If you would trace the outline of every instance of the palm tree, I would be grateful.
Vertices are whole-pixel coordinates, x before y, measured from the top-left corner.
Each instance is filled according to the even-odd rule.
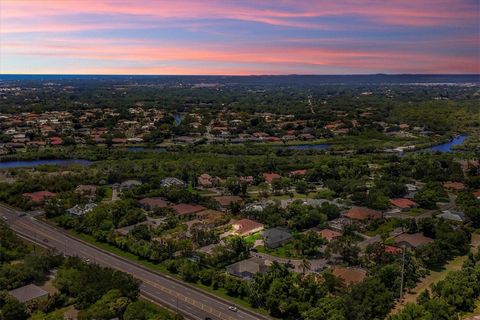
[[[310,270],[311,266],[311,264],[309,260],[304,258],[300,264],[300,266],[302,269],[304,275],[306,272],[306,270]]]

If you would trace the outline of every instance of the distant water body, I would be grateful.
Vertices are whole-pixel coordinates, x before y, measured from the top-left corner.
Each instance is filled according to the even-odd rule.
[[[447,153],[454,152],[455,150],[451,148],[463,144],[466,139],[469,136],[465,135],[460,135],[455,137],[448,142],[420,150],[420,151],[435,152],[442,152]]]
[[[40,160],[18,161],[12,161],[0,162],[0,169],[7,169],[25,167],[34,167],[42,165],[65,165],[65,166],[74,164],[81,165],[87,165],[91,164],[91,161],[80,159],[71,159],[67,160],[63,159],[46,159],[44,160]]]
[[[295,150],[326,150],[331,147],[330,146],[329,144],[306,144],[302,145],[295,145],[287,146],[286,149]]]

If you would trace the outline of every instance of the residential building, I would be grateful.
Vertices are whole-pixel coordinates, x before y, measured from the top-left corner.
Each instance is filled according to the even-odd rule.
[[[139,202],[142,207],[147,210],[152,210],[158,208],[164,208],[168,206],[168,203],[164,198],[160,197],[151,197],[149,198],[145,198],[140,200]]]
[[[265,247],[272,249],[276,248],[280,246],[289,241],[292,237],[291,233],[287,229],[283,228],[271,228],[261,232],[263,233],[262,234]]]
[[[390,199],[390,204],[393,206],[398,208],[402,210],[402,211],[418,207],[418,204],[415,202],[409,199],[405,198],[397,198],[393,199]]]
[[[234,229],[233,233],[234,235],[243,236],[247,236],[254,233],[261,231],[264,229],[264,225],[258,222],[248,219],[242,219],[232,223],[233,231]]]
[[[200,205],[194,204],[185,204],[181,203],[183,204],[178,204],[173,206],[172,209],[180,216],[191,216],[198,212],[205,210],[206,210],[206,208]]]
[[[33,202],[36,203],[40,203],[44,201],[48,198],[51,198],[56,196],[56,194],[52,192],[48,191],[37,191],[39,192],[27,193],[23,193],[22,196],[28,198]]]
[[[344,216],[353,220],[359,220],[361,221],[369,219],[381,219],[382,217],[382,213],[378,211],[364,207],[353,207],[345,213]]]
[[[239,196],[217,196],[219,197],[214,197],[213,199],[221,209],[228,209],[231,204],[238,203],[242,202],[243,199]]]
[[[319,231],[316,231],[321,237],[329,242],[337,239],[341,237],[343,233],[329,229],[323,229]]]
[[[418,248],[433,242],[434,240],[425,236],[421,233],[410,234],[408,233],[404,233],[395,237],[394,240],[396,246],[404,246],[412,248]]]
[[[160,185],[162,187],[168,187],[166,188],[175,187],[184,187],[186,186],[185,182],[177,178],[173,177],[168,177],[161,180]]]
[[[278,180],[282,178],[281,177],[279,174],[275,173],[264,173],[263,176],[265,180],[268,184],[271,184],[274,180]]]
[[[37,286],[33,284],[28,284],[28,285],[12,290],[8,291],[8,294],[13,297],[17,299],[19,302],[24,303],[36,301],[44,299],[46,300],[48,297],[48,292]]]
[[[341,279],[346,285],[350,285],[362,282],[366,277],[367,273],[366,269],[358,268],[333,267],[332,271],[332,275]]]
[[[261,258],[254,257],[247,259],[230,265],[225,268],[230,275],[238,277],[245,280],[251,280],[256,273],[260,273],[262,274],[268,271],[270,264],[267,260]]]

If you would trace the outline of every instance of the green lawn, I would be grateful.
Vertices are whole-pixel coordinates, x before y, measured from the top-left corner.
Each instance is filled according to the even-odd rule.
[[[415,209],[411,209],[408,211],[404,212],[404,214],[412,217],[416,217],[421,215],[421,214],[425,213],[425,210],[420,208],[413,208]]]
[[[256,240],[260,240],[263,239],[261,232],[257,232],[244,238],[245,242],[250,245],[252,245],[254,244]]]
[[[111,200],[112,198],[113,191],[111,187],[109,186],[108,185],[105,189],[105,195],[104,200]]]
[[[293,248],[293,244],[291,243],[287,243],[275,249],[269,249],[263,246],[259,246],[256,248],[258,252],[269,254],[275,256],[282,258],[293,259],[300,259],[303,257],[298,256],[295,249]]]
[[[394,230],[395,228],[400,226],[400,221],[397,219],[389,219],[384,223],[380,225],[377,229],[370,231],[369,231],[365,233],[369,236],[374,236],[383,234],[387,234]]]

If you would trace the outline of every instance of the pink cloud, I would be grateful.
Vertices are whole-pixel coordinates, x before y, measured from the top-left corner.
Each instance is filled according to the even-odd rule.
[[[313,68],[310,72],[321,72],[322,68],[328,67],[349,68],[353,70],[372,70],[376,72],[412,72],[416,70],[424,72],[464,72],[468,73],[480,72],[478,60],[473,57],[457,55],[420,53],[413,51],[401,51],[389,49],[379,50],[373,47],[371,50],[343,49],[324,47],[302,46],[298,45],[290,47],[271,45],[240,46],[240,47],[210,44],[199,47],[192,45],[165,43],[153,43],[144,40],[112,39],[108,40],[92,39],[81,39],[75,40],[59,39],[30,44],[17,41],[11,41],[3,43],[3,54],[43,57],[54,59],[59,58],[69,58],[77,61],[92,60],[100,64],[107,62],[117,64],[121,70],[124,63],[137,63],[139,70],[143,70],[142,64],[150,64],[175,65],[180,63],[209,65],[211,70],[214,65],[236,64],[238,68],[230,67],[224,71],[240,69],[241,65],[246,69],[240,73],[258,73],[259,69],[278,70],[273,73],[278,73],[284,70],[283,66],[296,66],[301,69],[309,66]],[[237,70],[234,74],[238,74],[242,70]]]

